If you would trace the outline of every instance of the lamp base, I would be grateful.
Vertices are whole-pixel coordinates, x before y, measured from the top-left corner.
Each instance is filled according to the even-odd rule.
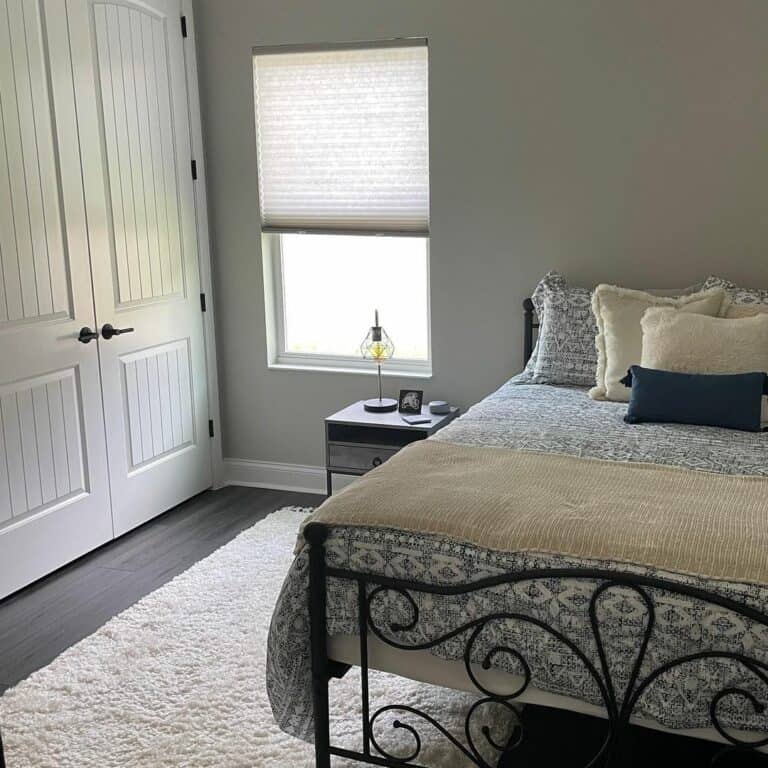
[[[369,412],[378,412],[376,413],[390,412],[396,410],[398,406],[398,401],[391,398],[373,398],[375,399],[370,399],[364,402],[364,409]]]

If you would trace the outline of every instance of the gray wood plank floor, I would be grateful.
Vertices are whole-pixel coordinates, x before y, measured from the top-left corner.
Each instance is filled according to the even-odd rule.
[[[239,487],[228,487],[218,491],[207,491],[0,602],[0,693],[51,661],[64,650],[93,632],[117,614],[232,539],[240,532],[275,510],[285,506],[318,506],[324,496]]]

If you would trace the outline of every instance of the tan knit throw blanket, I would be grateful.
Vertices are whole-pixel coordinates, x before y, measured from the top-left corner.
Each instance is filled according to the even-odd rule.
[[[385,527],[438,535],[499,551],[545,553],[642,565],[673,572],[732,581],[768,584],[768,478],[722,475],[652,464],[615,462],[496,448],[467,447],[438,441],[422,441],[405,448],[386,463],[325,502],[310,519],[332,525]]]

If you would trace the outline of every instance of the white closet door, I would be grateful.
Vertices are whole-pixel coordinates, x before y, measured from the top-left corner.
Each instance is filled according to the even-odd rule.
[[[203,327],[201,310],[194,202],[180,0],[108,1],[67,0],[76,71],[93,75],[76,78],[96,309],[99,324],[134,330],[99,342],[113,515],[117,536],[212,485]]]
[[[0,0],[0,598],[111,539],[112,533],[97,343],[77,341],[81,326],[95,327],[73,84],[72,56],[63,1]]]

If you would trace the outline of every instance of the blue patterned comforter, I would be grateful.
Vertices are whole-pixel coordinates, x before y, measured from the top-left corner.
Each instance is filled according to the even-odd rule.
[[[582,388],[521,384],[514,378],[432,438],[459,444],[502,447],[628,462],[650,462],[715,473],[768,476],[768,435],[680,425],[625,425],[626,404],[591,401]],[[326,545],[328,562],[336,567],[437,584],[461,584],[496,574],[538,568],[577,567],[600,568],[654,575],[710,590],[768,612],[768,586],[709,581],[676,574],[657,573],[648,568],[530,553],[496,552],[440,537],[379,528],[339,527],[332,530]],[[408,641],[415,643],[439,636],[470,619],[500,611],[523,613],[558,628],[596,661],[597,654],[586,611],[595,584],[579,580],[555,578],[497,588],[472,595],[419,598],[421,621]],[[268,648],[267,685],[274,716],[284,730],[307,741],[312,739],[312,708],[310,684],[307,553],[299,552],[288,574],[273,615]],[[768,664],[768,628],[690,597],[653,592],[657,625],[643,666],[646,673],[671,659],[708,649],[738,651]],[[715,691],[740,684],[765,702],[768,688],[732,661],[704,661],[679,667],[659,680],[642,696],[636,711],[670,728],[710,727],[709,706]],[[552,637],[522,624],[505,624],[494,641],[518,649],[529,663],[536,688],[598,704],[601,700],[595,685],[579,660]],[[629,678],[646,611],[636,593],[617,590],[601,602],[601,624],[615,682]],[[328,591],[328,626],[330,634],[357,634],[357,614],[355,586],[332,579]],[[756,714],[744,700],[732,697],[720,704],[721,721],[731,727],[768,732],[768,716]],[[461,659],[463,641],[438,646],[433,652],[443,658]],[[406,609],[395,599],[378,601],[390,619]],[[508,671],[519,672],[514,661],[501,654],[495,664]]]

